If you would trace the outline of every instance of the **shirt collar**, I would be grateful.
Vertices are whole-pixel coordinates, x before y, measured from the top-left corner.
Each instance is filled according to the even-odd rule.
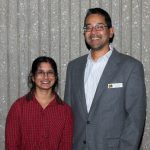
[[[47,107],[52,106],[58,105],[58,104],[56,100],[56,93],[54,97],[54,98],[47,106]],[[38,104],[39,105],[40,105],[38,101],[35,96],[34,94],[32,98],[33,100],[33,102]]]

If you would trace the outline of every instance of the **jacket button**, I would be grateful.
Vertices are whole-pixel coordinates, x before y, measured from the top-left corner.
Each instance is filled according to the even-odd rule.
[[[87,121],[87,124],[90,124],[90,121]]]
[[[86,144],[86,141],[84,139],[83,144]]]

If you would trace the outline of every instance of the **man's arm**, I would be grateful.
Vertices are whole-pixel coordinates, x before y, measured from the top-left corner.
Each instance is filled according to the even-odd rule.
[[[125,107],[128,115],[124,125],[124,127],[120,140],[119,150],[137,150],[139,149],[143,133],[145,123],[146,109],[146,90],[144,80],[144,72],[143,67],[141,63],[137,63],[134,67],[130,75],[126,85],[125,102]]]
[[[71,68],[69,63],[68,65],[66,75],[66,82],[65,87],[64,100],[66,103],[69,103],[67,104],[71,106]]]

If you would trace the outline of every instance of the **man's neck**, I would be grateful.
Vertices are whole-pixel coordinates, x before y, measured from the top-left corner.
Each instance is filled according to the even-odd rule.
[[[101,57],[105,55],[110,49],[109,46],[102,49],[98,50],[91,50],[91,56],[94,61],[96,61]]]

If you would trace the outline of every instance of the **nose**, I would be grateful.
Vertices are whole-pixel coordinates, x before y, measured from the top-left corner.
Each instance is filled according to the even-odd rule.
[[[92,35],[94,32],[94,35],[97,31],[95,27],[92,27],[91,31]]]
[[[44,78],[48,78],[48,73],[46,72],[44,72]]]

